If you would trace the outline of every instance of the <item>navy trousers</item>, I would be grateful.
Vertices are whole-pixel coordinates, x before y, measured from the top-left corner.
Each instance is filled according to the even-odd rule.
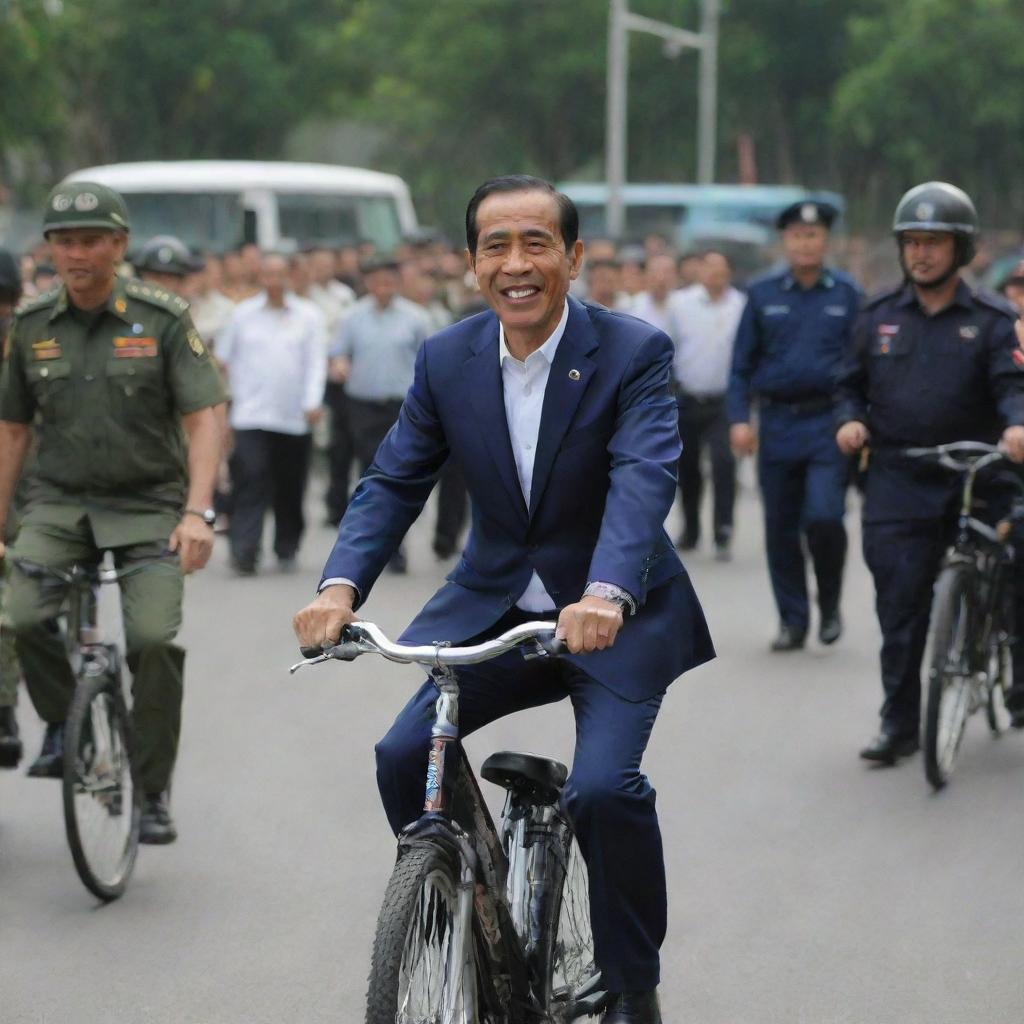
[[[758,468],[764,508],[766,552],[772,587],[781,621],[803,633],[809,624],[809,606],[804,541],[810,554],[817,584],[819,606],[825,614],[838,610],[848,540],[843,522],[849,465],[835,443],[830,411],[806,416],[770,406],[762,412]]]
[[[573,824],[588,869],[596,962],[610,991],[647,990],[659,984],[659,950],[667,928],[666,885],[661,835],[655,807],[655,792],[639,767],[664,694],[636,704],[622,699],[567,662],[526,661],[514,651],[492,661],[460,670],[460,732],[463,737],[507,714],[569,698],[576,718],[575,758],[563,794],[563,807]],[[378,784],[390,826],[395,834],[422,814],[427,758],[437,690],[428,680],[402,711],[385,737],[376,746]],[[515,616],[501,621],[495,631],[538,616]]]

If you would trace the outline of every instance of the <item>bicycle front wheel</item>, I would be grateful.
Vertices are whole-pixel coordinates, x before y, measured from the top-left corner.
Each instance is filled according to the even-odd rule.
[[[117,678],[107,673],[79,680],[66,721],[63,795],[66,835],[77,872],[85,887],[100,899],[108,902],[123,894],[134,866],[138,845],[141,810],[141,792],[134,769],[131,727],[128,712]]]
[[[973,689],[972,640],[973,626],[973,591],[970,568],[953,564],[942,571],[937,582],[932,617],[932,632],[924,734],[924,759],[926,776],[934,789],[942,788],[950,778],[961,743],[967,719],[972,711]]]
[[[459,909],[459,866],[443,848],[431,845],[417,845],[405,851],[395,865],[378,920],[373,949],[367,1000],[366,1024],[422,1024],[435,1021],[447,1024],[466,1024],[478,1021],[472,919],[465,920]]]

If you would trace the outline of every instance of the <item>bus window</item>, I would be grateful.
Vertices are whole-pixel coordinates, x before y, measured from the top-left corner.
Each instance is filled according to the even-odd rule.
[[[133,193],[126,190],[123,194],[128,207],[133,238],[142,241],[159,234],[173,234],[195,251],[221,250],[238,246],[246,240],[243,209],[240,194],[170,193]]]
[[[355,244],[364,239],[373,239],[381,250],[393,249],[401,240],[401,229],[394,201],[389,197],[319,194],[282,193],[277,193],[279,231],[282,237],[291,239],[300,244],[306,241],[318,241],[337,246]]]

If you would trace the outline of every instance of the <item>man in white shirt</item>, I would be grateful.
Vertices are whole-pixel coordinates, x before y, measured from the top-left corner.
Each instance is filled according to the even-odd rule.
[[[677,275],[674,257],[667,252],[648,258],[645,274],[646,290],[635,296],[629,312],[665,332],[675,341],[674,332],[675,328],[670,307],[670,299],[677,286]]]
[[[303,507],[312,443],[311,429],[321,415],[327,364],[327,340],[324,316],[314,304],[287,291],[288,263],[281,255],[267,255],[262,258],[260,276],[261,292],[238,305],[219,341],[217,356],[226,369],[232,402],[229,420],[235,436],[230,463],[233,488],[233,505],[229,533],[233,566],[240,575],[252,575],[258,567],[264,516],[268,508],[273,508],[275,524],[274,550],[283,571],[292,570],[305,526]]]
[[[725,253],[707,250],[701,257],[699,282],[674,294],[669,301],[674,328],[669,332],[676,344],[674,369],[679,411],[679,428],[684,450],[679,463],[679,482],[685,526],[677,545],[684,550],[694,550],[700,539],[700,509],[703,486],[701,456],[703,447],[709,448],[713,493],[713,530],[717,559],[729,559],[735,495],[735,460],[729,444],[729,425],[724,405],[737,327],[746,301],[745,296],[731,285],[732,266]]]

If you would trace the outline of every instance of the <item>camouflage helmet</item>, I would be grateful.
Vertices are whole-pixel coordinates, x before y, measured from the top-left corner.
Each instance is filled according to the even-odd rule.
[[[66,181],[56,186],[48,196],[43,217],[43,230],[44,238],[50,231],[78,228],[89,228],[128,232],[130,228],[127,208],[122,196],[106,185],[84,181]]]
[[[158,235],[148,240],[131,261],[137,273],[147,271],[178,276],[185,276],[202,269],[203,262],[192,255],[187,246],[177,237],[170,235]]]

